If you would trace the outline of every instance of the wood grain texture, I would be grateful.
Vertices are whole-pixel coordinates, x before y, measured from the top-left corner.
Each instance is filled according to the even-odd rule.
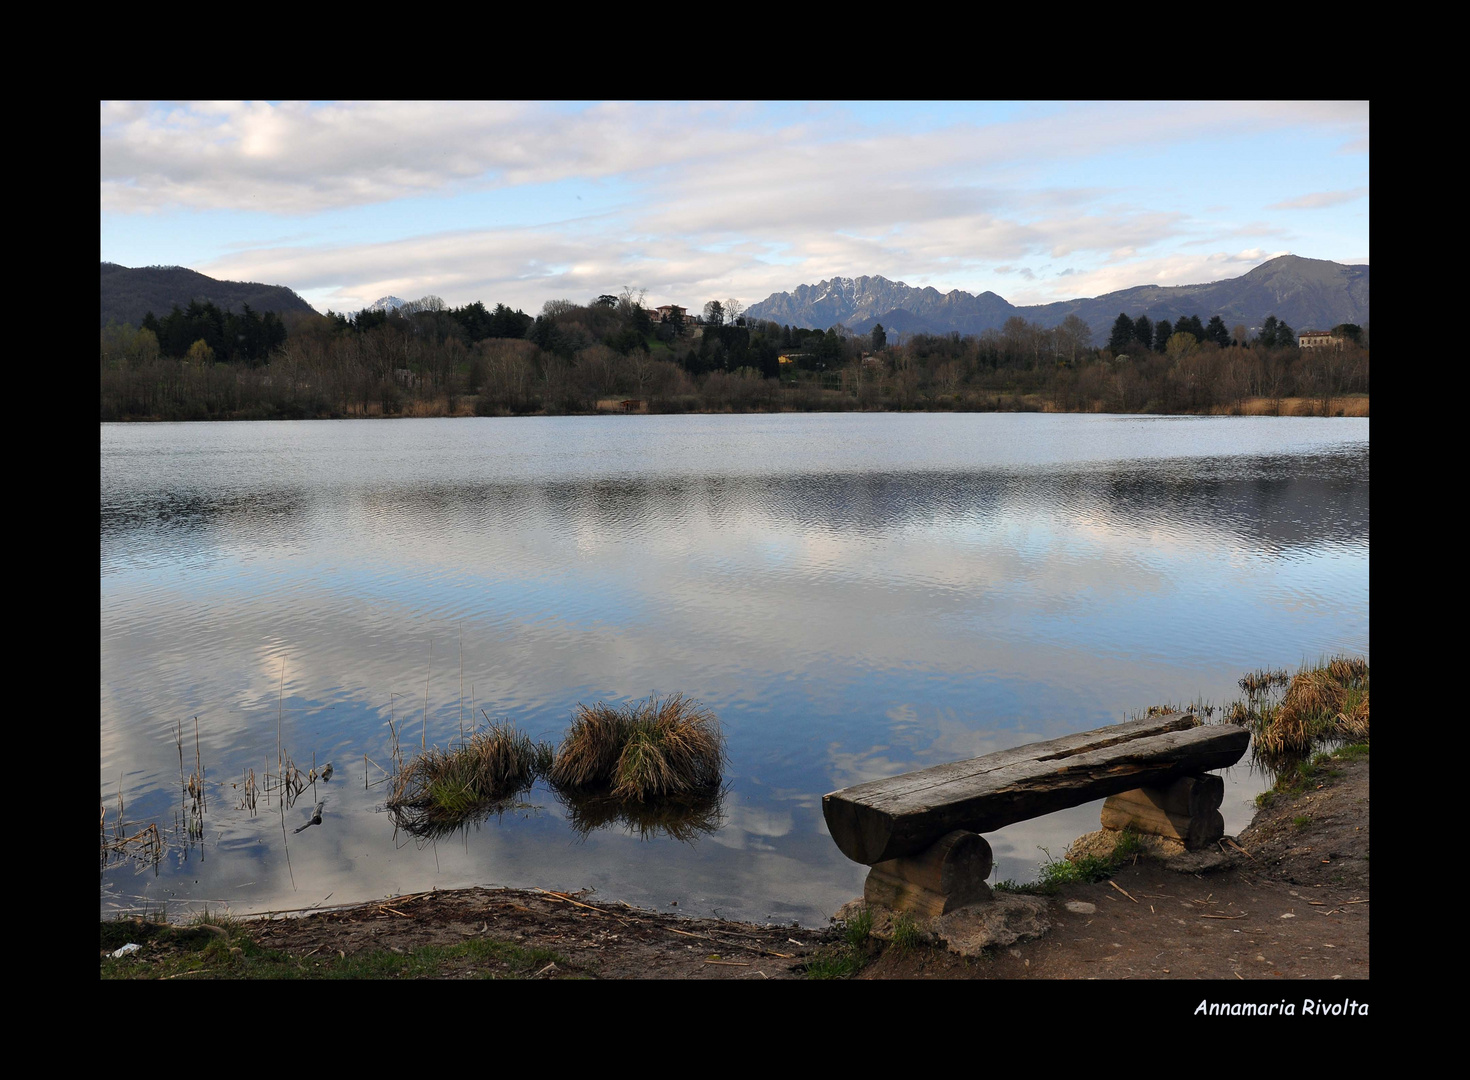
[[[987,833],[1016,822],[1141,787],[1166,787],[1178,778],[1234,765],[1243,756],[1251,738],[1247,730],[1231,726],[1198,727],[1189,715],[1169,714],[1072,735],[858,785],[823,796],[823,810],[831,836],[846,856],[867,865],[918,853],[955,828]]]

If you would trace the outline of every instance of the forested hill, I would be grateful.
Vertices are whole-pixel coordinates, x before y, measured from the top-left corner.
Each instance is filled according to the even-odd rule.
[[[167,317],[175,305],[184,310],[193,300],[206,301],[225,311],[242,312],[246,304],[257,314],[272,312],[282,315],[292,312],[314,312],[309,304],[287,287],[248,282],[221,281],[179,266],[130,268],[102,261],[100,295],[101,304],[100,325],[104,327],[110,322],[139,326],[149,311],[161,319]]]
[[[1155,323],[1164,318],[1174,322],[1197,312],[1221,316],[1227,326],[1245,325],[1250,332],[1257,332],[1270,314],[1296,328],[1325,330],[1342,323],[1370,324],[1370,266],[1352,265],[1287,255],[1270,260],[1239,277],[1210,283],[1175,286],[1143,285],[1093,298],[1018,308],[1019,315],[1048,327],[1059,325],[1074,313],[1089,324],[1100,341],[1119,313],[1148,315]]]

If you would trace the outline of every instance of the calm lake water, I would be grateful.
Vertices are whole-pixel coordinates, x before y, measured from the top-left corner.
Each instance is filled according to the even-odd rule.
[[[121,794],[130,832],[156,821],[168,847],[160,864],[114,863],[101,869],[101,911],[165,906],[172,916],[203,906],[246,914],[477,884],[596,890],[599,897],[694,914],[818,925],[860,891],[866,868],[845,860],[824,830],[821,795],[855,783],[1123,720],[1156,702],[1230,702],[1243,672],[1369,649],[1369,421],[1362,419],[900,414],[810,414],[101,425],[101,796],[110,829]],[[556,796],[538,785],[519,808],[431,844],[397,833],[382,807],[391,718],[409,744],[447,744],[478,721],[508,719],[537,739],[560,741],[577,703],[629,701],[680,692],[708,705],[725,725],[730,760],[720,828],[689,842],[612,825],[580,836]],[[998,878],[1032,879],[1040,860],[1098,824],[1098,803],[992,833]],[[279,742],[301,767],[333,761],[335,775],[288,809],[262,799],[252,814],[232,784],[274,769]],[[1242,829],[1264,780],[1242,763],[1227,776],[1226,831]],[[208,801],[193,839],[180,782],[180,724],[186,773],[194,767],[195,716]],[[322,823],[298,834],[316,799],[326,799]]]

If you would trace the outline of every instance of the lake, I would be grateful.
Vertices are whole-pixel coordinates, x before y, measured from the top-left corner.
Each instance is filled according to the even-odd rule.
[[[697,915],[818,925],[860,892],[866,868],[845,860],[824,830],[821,795],[850,784],[1125,720],[1155,703],[1228,703],[1246,671],[1369,651],[1369,420],[1360,419],[852,413],[101,425],[101,801],[111,830],[121,796],[128,834],[157,822],[163,858],[103,860],[101,909],[257,913],[476,884],[595,890],[598,897]],[[717,828],[688,838],[615,824],[580,832],[555,794],[539,785],[506,812],[431,843],[396,831],[383,806],[392,723],[407,753],[502,718],[539,740],[561,741],[577,704],[619,704],[679,692],[704,703],[724,724],[730,760]],[[1099,824],[1096,803],[991,833],[999,879],[1031,880],[1041,860]],[[336,772],[286,809],[274,798],[245,806],[244,781],[275,770],[279,745],[302,769],[332,761]],[[1265,780],[1244,762],[1227,773],[1226,832],[1243,829]],[[195,768],[196,723],[207,801],[193,816],[180,778]],[[326,800],[321,824],[302,830],[316,800]]]

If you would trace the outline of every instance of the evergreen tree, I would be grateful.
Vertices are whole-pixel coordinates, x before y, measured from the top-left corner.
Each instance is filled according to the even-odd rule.
[[[1197,342],[1205,340],[1206,336],[1205,328],[1197,314],[1181,320],[1175,324],[1175,332],[1186,332],[1194,336]]]
[[[1168,339],[1174,334],[1174,328],[1166,317],[1155,324],[1153,346],[1154,351],[1162,353],[1166,351]]]
[[[1120,313],[1112,328],[1108,348],[1116,355],[1126,353],[1134,335],[1134,322],[1124,313]]]
[[[1218,314],[1213,316],[1205,328],[1204,335],[1205,340],[1213,341],[1222,348],[1229,346],[1231,339],[1231,334],[1225,325],[1222,317]]]
[[[1271,348],[1276,347],[1279,321],[1273,313],[1267,317],[1262,326],[1256,340],[1263,348]]]
[[[1143,313],[1134,322],[1134,337],[1136,341],[1140,342],[1144,351],[1153,347],[1153,326],[1147,315]]]

